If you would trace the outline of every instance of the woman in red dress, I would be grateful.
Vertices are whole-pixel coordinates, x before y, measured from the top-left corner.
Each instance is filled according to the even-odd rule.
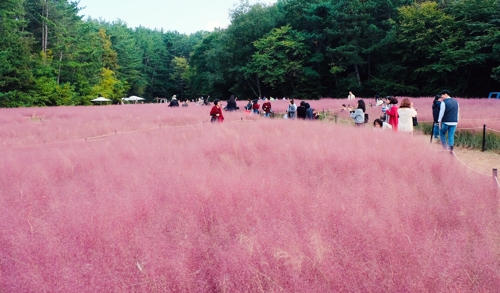
[[[211,121],[212,123],[218,121],[218,122],[222,122],[224,121],[224,117],[222,112],[222,108],[220,106],[220,102],[217,98],[215,101],[214,99],[214,105],[211,110],[210,112],[211,118],[212,116]]]

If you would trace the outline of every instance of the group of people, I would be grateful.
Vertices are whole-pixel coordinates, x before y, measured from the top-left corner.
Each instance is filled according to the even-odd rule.
[[[418,124],[417,119],[417,112],[409,98],[403,98],[399,106],[397,98],[389,96],[383,99],[378,98],[377,94],[375,107],[382,106],[382,116],[374,120],[373,127],[384,129],[391,129],[395,132],[400,132],[413,133],[414,127]],[[450,97],[450,92],[444,89],[438,96],[436,94],[432,107],[434,123],[433,128],[433,134],[434,138],[439,137],[444,148],[453,152],[454,142],[454,135],[459,117],[459,106],[457,101]],[[312,120],[317,118],[317,114],[306,101],[301,101],[298,107],[295,103],[294,99],[290,99],[285,118],[290,119],[307,119]],[[368,117],[364,100],[360,99],[357,103],[357,107],[353,108],[344,104],[343,109],[348,110],[356,126],[362,126],[368,122]],[[210,113],[212,122],[224,122],[223,112],[220,104],[220,100],[216,99]],[[260,113],[260,108],[259,99],[248,100],[245,110],[258,114]],[[264,97],[264,102],[261,107],[265,117],[269,117],[272,112],[272,106],[269,100]],[[236,105],[236,98],[232,95],[228,101],[225,110],[231,111],[240,109]],[[350,95],[354,96],[350,91]]]
[[[454,145],[454,135],[459,119],[459,104],[455,99],[451,98],[449,90],[443,90],[440,94],[435,96],[432,107],[433,115],[433,126],[432,130],[434,138],[439,138],[444,149],[449,150],[453,153]],[[382,106],[382,111],[383,115],[379,118],[374,120],[373,124],[375,128],[390,129],[396,132],[402,132],[413,133],[414,126],[418,125],[416,108],[413,107],[413,103],[407,98],[403,98],[399,106],[397,98],[389,96],[384,99],[380,99],[377,94],[375,107]],[[364,100],[359,100],[356,109],[343,105],[344,109],[348,109],[353,120],[356,126],[364,125],[367,121],[366,106]]]
[[[286,110],[285,119],[299,119],[310,120],[317,119],[318,115],[316,111],[312,108],[311,108],[310,104],[303,101],[300,102],[299,106],[296,105],[294,99],[290,99],[289,102],[288,109]],[[239,110],[239,107],[236,106],[236,98],[232,95],[228,101],[226,107],[221,108],[221,101],[218,99],[214,100],[214,105],[210,112],[211,122],[224,122],[223,110],[230,111]],[[259,99],[252,100],[248,100],[245,110],[255,114],[260,114],[261,105],[259,103]],[[271,102],[266,98],[263,99],[262,109],[264,117],[270,117],[273,112]]]
[[[383,115],[379,118],[375,119],[373,123],[374,127],[385,129],[391,129],[396,132],[404,132],[413,133],[413,128],[416,124],[417,111],[414,109],[413,104],[407,97],[403,99],[399,107],[397,106],[398,102],[397,98],[388,96],[384,99],[380,99],[381,103],[377,105],[382,105],[382,111]],[[366,113],[366,105],[364,100],[358,100],[357,107],[353,108],[344,104],[343,109],[349,111],[352,119],[353,119],[356,126],[361,126],[368,122],[368,116]]]

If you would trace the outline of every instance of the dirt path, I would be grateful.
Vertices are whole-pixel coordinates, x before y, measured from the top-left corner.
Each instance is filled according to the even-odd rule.
[[[482,152],[481,150],[477,150],[462,148],[455,148],[454,152],[455,152],[456,157],[460,160],[466,165],[476,171],[483,174],[492,175],[493,168],[496,168],[500,170],[500,154],[488,151]],[[436,148],[441,149],[441,146],[438,140],[433,140],[432,144],[436,146]],[[429,142],[430,137],[428,135],[424,135],[420,134],[421,137]]]

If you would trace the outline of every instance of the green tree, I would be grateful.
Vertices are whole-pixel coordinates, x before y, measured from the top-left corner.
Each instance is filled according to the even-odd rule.
[[[282,89],[284,95],[289,97],[292,93],[295,97],[300,94],[300,87],[296,87],[305,79],[304,71],[305,71],[303,57],[308,54],[308,48],[304,43],[305,37],[300,33],[291,29],[291,26],[287,25],[273,30],[263,38],[254,42],[257,52],[253,54],[252,60],[244,70],[247,76],[254,74],[259,74],[265,84],[273,88],[278,87]],[[292,91],[286,91],[284,85],[285,83],[291,86]]]
[[[0,107],[32,106],[36,103],[29,93],[35,83],[31,71],[31,59],[29,47],[32,41],[30,35],[23,30],[26,25],[24,18],[23,0],[5,0],[0,2],[0,101]]]

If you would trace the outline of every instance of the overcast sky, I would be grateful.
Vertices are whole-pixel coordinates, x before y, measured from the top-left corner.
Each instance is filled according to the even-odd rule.
[[[189,34],[202,30],[212,31],[216,27],[227,27],[229,23],[229,10],[233,8],[235,4],[239,5],[239,0],[140,0],[136,1],[128,0],[80,0],[79,7],[84,9],[80,11],[80,15],[84,15],[84,20],[90,17],[96,19],[101,18],[109,22],[119,19],[125,21],[130,28],[141,26],[153,29],[158,29],[162,28],[166,31],[177,31],[181,33]],[[250,5],[259,2],[267,4],[273,3],[277,0],[249,0]]]

